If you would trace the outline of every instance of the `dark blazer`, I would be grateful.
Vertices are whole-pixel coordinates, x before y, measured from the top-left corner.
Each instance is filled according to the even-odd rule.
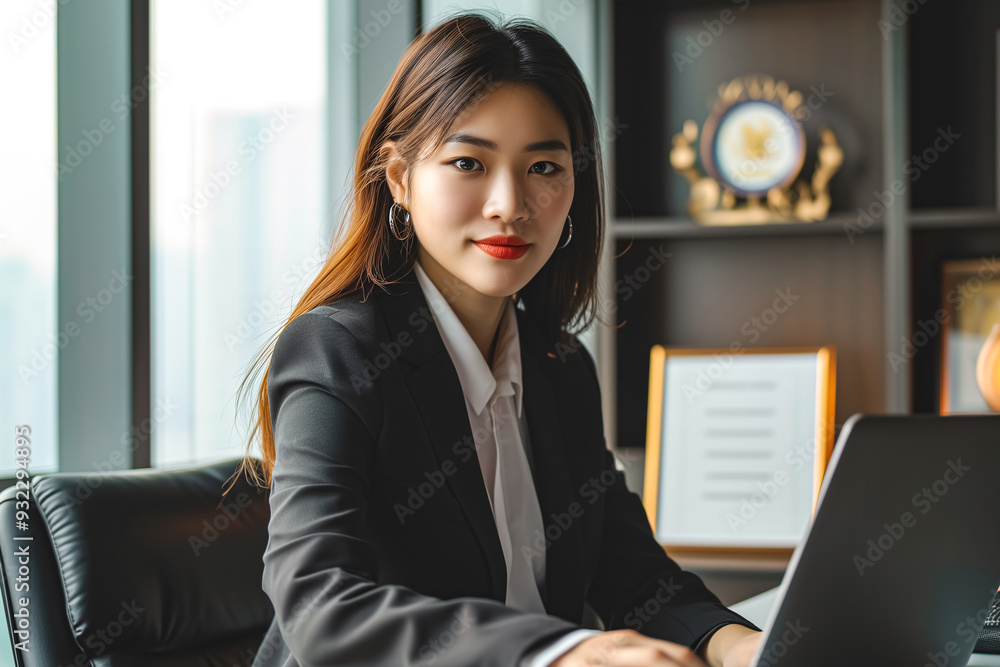
[[[275,608],[275,617],[253,662],[254,667],[435,665],[441,667],[515,667],[532,648],[582,626],[586,603],[600,618],[605,630],[631,628],[644,634],[694,647],[716,627],[732,622],[760,629],[721,604],[694,573],[682,571],[655,540],[639,496],[629,491],[605,444],[599,387],[594,360],[578,340],[574,351],[547,346],[518,309],[523,389],[535,479],[546,532],[530,547],[546,559],[545,614],[529,613],[505,605],[506,566],[479,465],[460,380],[412,269],[386,292],[376,286],[365,299],[355,293],[293,319],[279,337],[272,356],[267,387],[276,452],[270,497],[269,538],[264,559],[263,587]]]

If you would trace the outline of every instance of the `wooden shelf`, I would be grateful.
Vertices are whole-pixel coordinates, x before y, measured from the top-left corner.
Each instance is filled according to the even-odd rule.
[[[823,221],[808,223],[775,223],[771,224],[710,226],[701,224],[689,218],[665,217],[648,217],[615,220],[613,228],[615,238],[735,238],[739,237],[774,236],[846,235],[848,225],[858,226],[857,217],[849,214],[837,214]],[[967,208],[963,209],[932,209],[912,211],[907,215],[910,229],[959,229],[1000,227],[1000,211],[987,208]],[[879,234],[883,232],[883,223],[879,218],[864,232]]]
[[[913,211],[909,214],[909,224],[912,229],[932,229],[941,230],[967,228],[982,228],[995,227],[1000,228],[1000,211],[988,208],[969,208],[965,209],[932,209]]]
[[[852,413],[935,412],[940,389],[941,336],[932,336],[902,366],[888,360],[924,323],[934,321],[942,304],[941,265],[948,260],[1000,254],[1000,167],[996,56],[1000,3],[978,0],[956,3],[928,3],[899,26],[893,20],[900,1],[856,0],[763,0],[744,11],[711,43],[692,42],[733,3],[717,1],[612,0],[612,56],[607,95],[619,126],[609,157],[613,214],[608,222],[614,259],[602,285],[614,298],[605,350],[611,360],[602,367],[605,405],[614,424],[609,440],[624,457],[644,458],[650,347],[655,344],[714,347],[834,344],[837,349],[837,430]],[[844,163],[828,184],[834,208],[827,221],[733,226],[704,226],[685,215],[691,187],[671,167],[668,151],[687,119],[703,124],[720,85],[751,72],[771,74],[807,96],[823,89],[834,96],[811,106],[803,124],[807,137],[804,178],[814,163],[817,128],[830,127],[844,151]],[[702,553],[667,547],[666,551],[681,567],[702,573],[717,591],[738,600],[753,587],[788,570],[789,555]],[[907,192],[857,237],[848,237],[862,210],[877,209],[890,191],[899,194],[899,178]],[[777,290],[788,290],[800,297],[787,312],[772,309]],[[644,464],[625,469],[630,486],[641,490]],[[660,245],[672,254],[669,262],[659,262]],[[893,25],[889,33],[871,29],[874,25]]]
[[[620,239],[641,238],[716,238],[771,237],[779,236],[790,237],[821,235],[841,235],[846,238],[848,225],[858,226],[857,217],[849,214],[837,214],[823,221],[808,223],[784,223],[741,225],[709,226],[701,224],[689,218],[651,217],[615,220],[613,227],[615,237]],[[882,220],[877,220],[864,232],[879,234],[882,230]]]
[[[701,553],[691,550],[674,551],[667,549],[666,553],[684,569],[699,571],[730,571],[772,573],[784,572],[787,568],[791,558],[791,553],[784,554],[778,553],[751,554],[747,555],[739,554],[730,555],[708,552]]]

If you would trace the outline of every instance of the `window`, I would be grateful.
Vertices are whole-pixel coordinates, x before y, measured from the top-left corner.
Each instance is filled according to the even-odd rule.
[[[55,7],[29,0],[7,0],[0,5],[0,34],[4,35],[0,53],[0,90],[6,91],[0,110],[0,127],[7,128],[0,163],[0,327],[0,371],[4,380],[0,385],[0,477],[11,477],[15,471],[15,426],[29,425],[31,445],[28,466],[33,474],[57,469],[56,385],[59,349],[72,341],[73,328],[84,322],[56,322],[56,235],[57,159],[62,162],[69,147],[56,149],[56,26]]]
[[[259,0],[253,3],[181,3],[153,0],[150,7],[152,338],[152,409],[156,419],[152,448],[153,466],[217,460],[242,455],[248,415],[235,413],[236,390],[257,351],[277,329],[325,259],[328,202],[327,149],[327,7],[321,0]]]

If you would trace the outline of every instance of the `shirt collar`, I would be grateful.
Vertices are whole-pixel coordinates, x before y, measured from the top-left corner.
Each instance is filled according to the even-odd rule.
[[[496,391],[499,396],[513,394],[517,415],[521,417],[522,403],[521,359],[518,327],[513,299],[508,298],[499,324],[492,368],[488,366],[485,359],[466,329],[439,290],[425,273],[418,261],[413,261],[417,280],[429,305],[445,346],[449,353],[455,366],[467,401],[477,415],[481,414]]]

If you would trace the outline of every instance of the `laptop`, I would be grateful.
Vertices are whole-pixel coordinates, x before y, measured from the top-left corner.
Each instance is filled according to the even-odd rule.
[[[806,536],[793,553],[751,665],[755,667],[939,667],[964,666],[969,659],[1000,583],[1000,415],[854,415],[846,422],[837,441],[820,492],[816,512]]]

